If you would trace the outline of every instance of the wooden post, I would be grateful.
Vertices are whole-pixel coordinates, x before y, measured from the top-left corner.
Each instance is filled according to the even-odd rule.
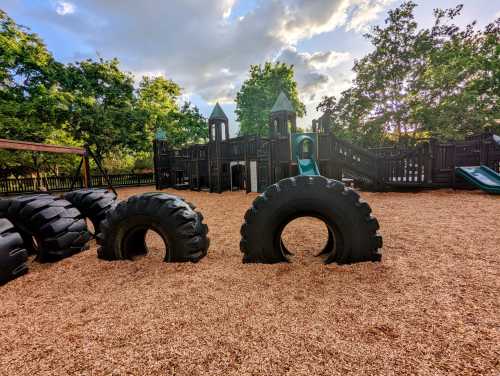
[[[435,149],[435,141],[434,139],[430,139],[428,143],[426,145],[426,163],[425,168],[427,172],[427,177],[426,182],[430,184],[434,183],[433,182],[433,177],[435,173],[434,167]]]
[[[451,169],[451,187],[454,189],[456,189],[456,181],[455,168],[457,167],[457,163],[456,148],[457,150],[456,141],[453,145],[453,149],[451,149],[453,152],[453,165]]]
[[[156,190],[160,190],[160,174],[158,148],[158,142],[155,137],[153,141],[153,149],[154,155],[153,159],[154,165],[154,172],[155,188]]]
[[[269,181],[268,182],[268,186],[274,183],[274,173],[275,165],[274,146],[275,144],[274,139],[270,139],[269,141],[269,145],[268,172],[268,177]]]
[[[90,168],[89,161],[87,153],[85,153],[85,154],[83,157],[83,186],[86,188],[90,188],[92,184],[91,185],[91,181]]]
[[[248,136],[244,136],[243,141],[244,154],[245,164],[245,188],[247,195],[251,190],[251,181],[250,168],[250,164],[248,152],[248,149],[250,141],[250,137]]]
[[[209,192],[211,193],[213,192],[213,188],[212,169],[212,144],[213,143],[209,142],[207,147],[208,165],[208,178]]]
[[[117,196],[119,196],[118,195],[111,182],[108,175],[104,169],[102,167],[99,160],[92,152],[88,145],[85,145],[86,155],[90,155],[93,159],[98,169],[106,181],[109,189],[111,189],[113,193]],[[86,173],[89,178],[90,188],[92,185],[90,174],[90,170],[89,168],[87,173]],[[87,160],[87,164],[88,166],[88,162]]]
[[[480,155],[480,165],[488,165],[488,145],[486,141],[485,143],[485,138],[483,137],[482,136],[478,142],[479,143]]]

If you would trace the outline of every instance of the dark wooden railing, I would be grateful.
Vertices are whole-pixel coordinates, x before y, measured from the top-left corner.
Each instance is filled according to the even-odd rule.
[[[380,176],[384,183],[396,186],[420,186],[430,182],[431,178],[431,170],[432,162],[429,154],[427,145],[422,145],[414,149],[397,155],[380,158],[381,165],[379,170]]]
[[[334,161],[343,167],[347,168],[375,180],[379,180],[379,158],[374,154],[367,150],[340,139],[332,135],[331,138],[331,156]]]
[[[421,142],[411,148],[386,147],[368,150],[353,145],[347,141],[332,136],[331,146],[328,151],[335,163],[341,166],[344,170],[353,171],[356,175],[368,177],[376,184],[388,186],[403,187],[456,187],[454,168],[458,166],[487,165],[496,171],[500,170],[500,141],[490,133],[460,141],[442,143],[432,140]]]
[[[340,179],[344,176],[353,178],[368,187],[372,185],[376,189],[383,189],[392,187],[457,187],[455,168],[459,166],[486,165],[495,170],[500,172],[500,137],[490,134],[484,134],[457,141],[441,142],[434,139],[418,139],[415,146],[406,144],[367,149],[355,145],[348,141],[340,139],[329,133],[319,133],[317,137],[317,160],[321,172],[326,176]],[[257,178],[259,192],[282,176],[292,175],[297,173],[290,161],[290,138],[276,139],[254,136],[247,136],[227,140],[218,145],[211,143],[206,145],[205,166],[189,164],[188,154],[183,151],[174,151],[168,152],[166,147],[156,148],[155,165],[159,182],[172,180],[171,176],[180,176],[187,179],[194,176],[198,182],[203,176],[208,182],[208,157],[220,158],[223,166],[221,171],[214,170],[211,163],[212,178],[229,179],[228,166],[230,161],[247,161],[247,179],[250,179],[250,162],[257,162]],[[166,141],[158,141],[161,147]]]
[[[16,179],[14,178],[0,179],[0,195],[28,193],[41,191],[58,192],[70,190],[73,183],[73,189],[83,188],[83,179],[80,177],[74,181],[74,177],[68,176],[50,176],[52,177],[30,178],[24,178]],[[134,186],[153,185],[155,182],[153,173],[145,173],[143,174],[120,174],[108,175],[112,185],[116,187]],[[92,175],[91,182],[92,187],[107,187],[107,183],[105,177],[101,175]]]

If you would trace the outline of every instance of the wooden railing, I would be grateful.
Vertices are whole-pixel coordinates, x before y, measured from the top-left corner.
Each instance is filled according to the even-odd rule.
[[[500,138],[491,134],[485,134],[468,138],[462,141],[439,142],[433,139],[420,139],[415,146],[401,145],[371,149],[363,148],[329,134],[322,133],[317,135],[317,157],[321,172],[327,176],[342,178],[342,173],[379,188],[385,188],[389,186],[422,187],[446,187],[455,186],[455,166],[486,165],[495,170],[500,172]],[[278,140],[255,136],[246,136],[222,142],[219,157],[226,163],[230,161],[256,161],[259,191],[273,183],[274,178],[284,176],[281,172],[276,175],[281,166],[289,161],[290,155],[289,139]],[[193,170],[187,164],[188,159],[183,152],[159,154],[156,165],[157,170],[164,169],[172,174],[177,171],[187,171],[189,176]],[[207,155],[216,156],[215,143],[206,145]],[[212,176],[220,176],[224,179],[223,171],[214,171]],[[196,176],[205,174],[208,178],[208,173],[196,172]],[[288,174],[297,173],[288,168]]]
[[[429,154],[427,145],[421,145],[415,149],[393,156],[386,156],[380,159],[380,166],[379,173],[382,181],[387,184],[391,185],[412,186],[424,185],[429,182],[430,182],[432,162]]]
[[[376,181],[380,179],[378,168],[379,170],[379,157],[365,149],[356,146],[346,141],[337,138],[331,135],[331,155],[333,160],[340,165],[356,172],[364,175]]]
[[[73,189],[83,188],[83,181],[81,177],[77,178],[74,182],[74,177],[68,176],[50,176],[52,177],[30,178],[24,178],[16,179],[14,178],[0,179],[0,195],[30,193],[42,191],[57,192],[70,190],[73,184]],[[142,174],[120,174],[108,175],[112,185],[116,187],[134,186],[151,185],[155,183],[154,177],[154,173],[146,173]],[[91,176],[91,187],[107,187],[107,183],[105,177],[101,175],[95,175]]]

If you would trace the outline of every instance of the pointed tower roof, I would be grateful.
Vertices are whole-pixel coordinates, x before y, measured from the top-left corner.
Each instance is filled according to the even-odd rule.
[[[291,112],[295,112],[293,106],[283,91],[279,94],[279,95],[276,101],[271,110],[271,113],[283,111]]]
[[[228,119],[226,115],[221,107],[218,102],[217,102],[213,109],[213,110],[209,118],[210,119],[220,119],[225,120],[227,121]]]

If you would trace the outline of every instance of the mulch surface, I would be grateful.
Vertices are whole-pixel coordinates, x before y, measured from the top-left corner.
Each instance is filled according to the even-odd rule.
[[[289,225],[285,235],[287,246],[295,252],[294,263],[274,265],[242,265],[239,245],[242,217],[256,195],[237,192],[219,194],[185,191],[171,191],[197,204],[210,228],[211,245],[208,256],[196,264],[169,264],[161,262],[161,247],[157,237],[150,236],[151,254],[137,261],[108,262],[97,259],[95,244],[90,250],[55,264],[32,263],[29,274],[0,287],[0,375],[108,374],[245,375],[409,375],[498,375],[500,371],[500,298],[500,199],[477,191],[457,192],[444,190],[418,193],[360,193],[370,204],[380,223],[384,242],[382,262],[343,266],[322,264],[314,255],[326,239],[324,227],[311,219],[300,219]],[[153,188],[121,189],[121,198]]]

